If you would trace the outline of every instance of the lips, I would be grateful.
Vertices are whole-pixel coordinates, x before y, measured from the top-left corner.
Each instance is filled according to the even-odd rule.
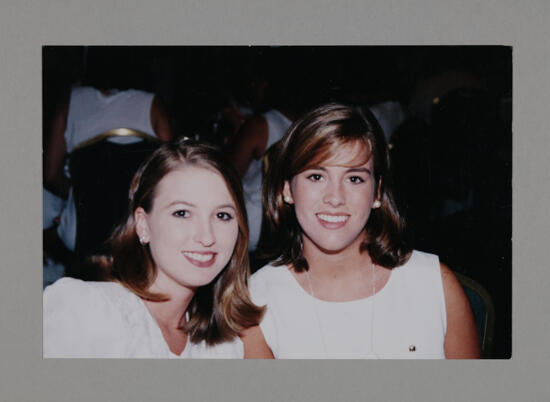
[[[347,222],[350,216],[346,214],[335,214],[321,213],[317,213],[316,216],[321,225],[326,228],[331,229],[337,229],[343,227]]]
[[[187,260],[197,267],[209,267],[213,265],[215,261],[216,257],[216,253],[212,252],[203,252],[191,251],[187,251],[182,253]]]

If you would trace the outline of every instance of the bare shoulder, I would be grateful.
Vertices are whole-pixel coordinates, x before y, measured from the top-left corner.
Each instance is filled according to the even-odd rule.
[[[459,281],[456,276],[450,268],[444,264],[441,264],[441,273],[446,306],[447,322],[447,330],[445,340],[445,353],[447,358],[460,358],[471,359],[480,357],[479,339],[477,329],[471,308],[467,297]]]
[[[162,141],[165,142],[171,141],[174,135],[173,131],[168,114],[162,101],[158,96],[154,95],[153,100],[151,105],[150,118],[153,129],[158,138]]]
[[[263,116],[259,115],[251,118],[246,121],[237,135],[237,142],[241,144],[244,143],[249,143],[253,144],[254,152],[255,157],[264,153],[267,142],[267,134],[268,128],[266,119]]]
[[[226,148],[227,155],[242,178],[244,176],[253,159],[257,160],[261,158],[266,149],[268,134],[267,123],[263,116],[255,116],[245,122],[239,131],[228,144]]]
[[[462,311],[465,313],[470,311],[470,305],[466,295],[458,279],[454,273],[449,267],[442,263],[441,264],[441,273],[447,312],[449,316],[449,312]]]
[[[451,268],[444,264],[440,263],[441,274],[444,288],[451,290],[452,292],[456,292],[461,293],[462,288],[458,279],[454,273]]]
[[[257,116],[252,117],[245,122],[242,128],[242,132],[248,134],[255,132],[268,130],[267,129],[267,123],[266,119],[262,116],[261,115],[257,115]]]

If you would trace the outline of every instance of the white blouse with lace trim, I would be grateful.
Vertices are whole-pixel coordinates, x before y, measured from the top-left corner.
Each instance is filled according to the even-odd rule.
[[[180,356],[171,352],[163,337],[160,329],[141,299],[119,284],[112,282],[86,282],[70,278],[63,278],[45,289],[43,297],[43,347],[44,357],[114,358],[243,358],[244,353],[242,342],[237,336],[234,341],[208,347],[204,341],[197,344],[189,342]]]

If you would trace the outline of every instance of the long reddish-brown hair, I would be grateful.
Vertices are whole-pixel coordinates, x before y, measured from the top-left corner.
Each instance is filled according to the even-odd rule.
[[[375,190],[382,207],[372,210],[365,227],[366,236],[360,247],[361,251],[367,250],[374,263],[390,268],[401,265],[410,257],[411,248],[407,240],[405,222],[398,212],[392,192],[389,165],[389,154],[382,130],[373,115],[367,110],[356,107],[332,103],[317,108],[307,113],[293,124],[272,152],[270,161],[263,188],[263,202],[265,213],[264,235],[258,247],[263,258],[273,260],[274,265],[292,264],[295,270],[299,272],[309,268],[303,253],[302,230],[296,218],[294,206],[284,203],[282,194],[285,181],[289,181],[298,174],[331,158],[344,145],[360,143],[373,159],[375,186]]]
[[[240,178],[223,154],[213,147],[188,140],[180,140],[175,142],[161,145],[140,168],[135,175],[130,186],[128,212],[124,223],[116,228],[108,241],[111,257],[102,260],[112,280],[117,281],[143,299],[154,301],[166,300],[168,296],[150,292],[149,288],[156,278],[157,270],[148,245],[143,245],[139,242],[134,217],[135,210],[141,206],[148,214],[152,207],[158,183],[169,173],[177,169],[183,169],[187,166],[196,166],[212,170],[220,174],[224,180],[236,206],[236,215],[239,231],[235,248],[230,260],[218,276],[209,284],[198,288],[187,310],[189,319],[183,328],[190,336],[190,340],[196,343],[204,340],[210,345],[233,339],[244,329],[257,324],[261,318],[264,309],[252,304],[248,291],[247,282],[249,272],[248,249],[248,230],[246,213]]]

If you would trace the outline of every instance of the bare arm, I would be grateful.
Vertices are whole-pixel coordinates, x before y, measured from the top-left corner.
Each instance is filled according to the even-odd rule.
[[[245,174],[249,166],[253,159],[260,159],[263,155],[266,149],[268,136],[268,127],[265,118],[261,116],[257,116],[252,118],[243,125],[241,129],[227,147],[227,153],[230,160],[233,164],[242,178]]]
[[[274,356],[271,350],[267,344],[259,326],[255,326],[247,329],[241,334],[241,339],[244,345],[244,359],[273,359]]]
[[[151,107],[150,117],[152,126],[155,133],[159,139],[163,142],[167,142],[171,140],[174,136],[172,127],[170,123],[169,117],[162,103],[158,97],[154,95],[153,101]]]
[[[478,333],[473,314],[467,297],[460,283],[452,271],[445,265],[441,263],[441,269],[445,298],[447,318],[447,329],[444,346],[446,359],[473,359],[480,358],[480,349]]]
[[[68,198],[68,193],[70,186],[70,181],[64,174],[64,165],[67,153],[66,144],[64,134],[66,127],[70,96],[66,96],[55,111],[47,138],[45,142],[43,161],[43,184],[45,188],[54,194],[64,199]]]

